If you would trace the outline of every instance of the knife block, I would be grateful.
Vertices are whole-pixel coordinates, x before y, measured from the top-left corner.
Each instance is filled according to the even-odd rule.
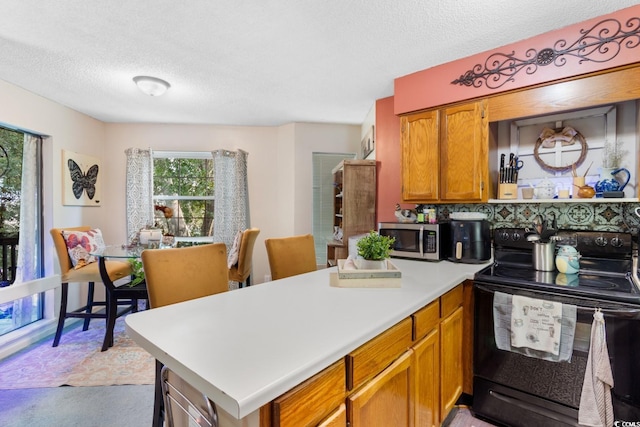
[[[516,199],[518,190],[517,184],[513,183],[500,183],[498,190],[498,199]]]

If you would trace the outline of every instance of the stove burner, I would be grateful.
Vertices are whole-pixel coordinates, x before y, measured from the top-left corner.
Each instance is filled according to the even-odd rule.
[[[619,274],[614,275],[610,273],[601,275],[591,272],[587,272],[576,274],[566,274],[555,271],[538,271],[523,266],[494,264],[482,270],[476,274],[475,281],[505,285],[516,288],[538,289],[572,295],[580,295],[605,300],[614,300],[640,304],[640,297],[627,275]]]
[[[630,279],[632,239],[630,233],[560,230],[557,234],[557,245],[570,245],[576,247],[581,254],[579,274],[565,274],[554,271],[548,272],[534,270],[532,260],[533,244],[524,238],[529,230],[514,228],[495,229],[493,234],[494,252],[494,265],[486,268],[476,274],[476,281],[499,284],[516,288],[538,289],[570,295],[580,295],[601,300],[615,300],[640,305],[640,294]]]

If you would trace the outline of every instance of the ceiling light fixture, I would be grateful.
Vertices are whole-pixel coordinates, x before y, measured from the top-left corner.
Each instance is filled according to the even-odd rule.
[[[146,94],[150,96],[160,96],[166,92],[171,86],[168,82],[158,78],[149,76],[137,76],[132,79],[141,91]]]

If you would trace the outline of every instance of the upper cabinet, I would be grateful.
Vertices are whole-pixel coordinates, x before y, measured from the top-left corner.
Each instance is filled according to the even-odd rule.
[[[439,194],[439,110],[424,112],[401,117],[401,135],[402,197],[404,202],[415,202],[431,200],[438,200]]]
[[[442,203],[485,202],[489,199],[492,186],[489,181],[489,129],[486,99],[461,105],[408,115],[401,118],[402,194],[404,202],[421,203]]]

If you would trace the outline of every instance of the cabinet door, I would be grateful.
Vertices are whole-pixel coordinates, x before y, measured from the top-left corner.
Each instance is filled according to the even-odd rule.
[[[345,383],[345,367],[344,358],[337,362],[273,401],[271,410],[272,412],[272,427],[295,427],[311,425],[316,425],[343,402],[346,394]]]
[[[348,397],[347,402],[347,415],[351,427],[405,427],[414,425],[413,400],[413,392],[414,374],[412,366],[413,356],[413,350],[408,350],[393,363],[377,376],[363,386],[359,391]]]
[[[440,199],[444,201],[486,201],[488,197],[488,123],[486,111],[486,100],[444,109],[442,113],[440,132]]]
[[[414,353],[415,385],[414,403],[415,419],[415,426],[425,427],[440,426],[440,420],[439,414],[440,404],[440,351],[439,340],[440,338],[437,325],[426,337],[421,340],[413,347]]]
[[[462,392],[463,382],[464,377],[463,370],[463,307],[459,306],[452,314],[442,320],[440,326],[441,361],[440,380],[441,404],[440,415],[443,420],[455,404]]]
[[[404,202],[416,202],[437,201],[439,197],[439,129],[439,111],[431,111],[401,117],[401,146],[402,168],[402,197]]]
[[[317,426],[318,427],[347,427],[346,410],[346,406],[343,402],[339,408]]]

